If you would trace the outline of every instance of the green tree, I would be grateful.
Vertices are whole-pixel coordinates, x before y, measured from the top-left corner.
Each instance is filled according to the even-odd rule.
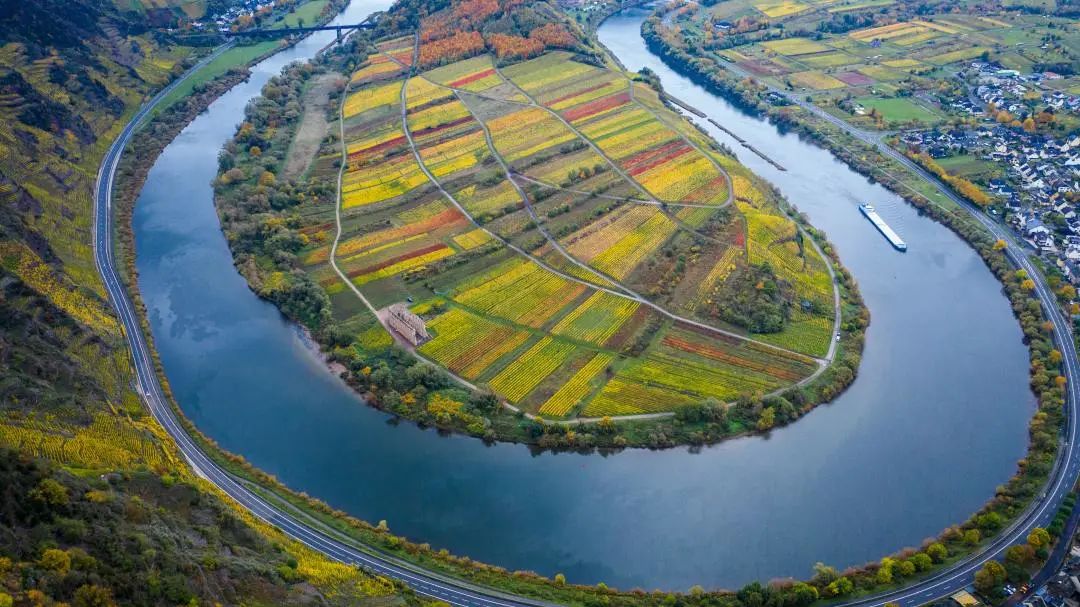
[[[29,494],[30,498],[35,501],[48,507],[62,506],[68,504],[68,492],[66,488],[54,479],[46,478],[41,481]]]
[[[936,542],[928,545],[926,552],[935,563],[943,562],[948,556],[948,550],[942,543]]]
[[[803,582],[796,582],[792,587],[792,591],[799,605],[808,605],[816,601],[819,597],[819,592],[815,587]]]
[[[832,596],[843,596],[851,593],[854,589],[854,584],[848,577],[840,577],[828,585],[827,588],[828,593]]]
[[[767,591],[759,582],[753,582],[738,590],[737,595],[741,602],[747,607],[761,607],[766,603]]]
[[[878,584],[891,584],[894,578],[893,571],[895,562],[893,559],[886,557],[881,562],[876,574],[876,580]]]
[[[932,567],[933,563],[932,557],[925,553],[920,552],[912,556],[910,560],[915,566],[918,571],[927,571]]]
[[[839,573],[835,567],[829,566],[823,563],[819,562],[814,565],[815,574],[811,581],[817,586],[826,587],[840,577]]]
[[[1002,516],[996,512],[989,512],[976,517],[976,523],[981,530],[992,531],[999,529],[1002,525],[1004,521]]]
[[[981,539],[981,534],[978,529],[970,529],[965,531],[963,535],[963,540],[966,544],[970,545],[974,545],[978,544]]]
[[[1,592],[0,593],[0,607],[13,607],[13,598],[11,595]]]

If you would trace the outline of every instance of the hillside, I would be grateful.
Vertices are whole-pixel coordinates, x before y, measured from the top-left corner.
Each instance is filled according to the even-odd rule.
[[[837,293],[845,299],[847,323],[835,328],[833,269],[814,236],[789,216],[785,202],[714,142],[673,111],[645,78],[612,68],[592,42],[548,4],[465,0],[420,15],[418,36],[393,35],[410,17],[394,10],[382,37],[312,69],[293,69],[270,84],[222,158],[218,203],[237,263],[255,290],[313,329],[347,371],[347,379],[381,406],[404,416],[486,437],[574,447],[711,441],[787,423],[840,390],[854,375],[861,325],[858,300],[841,272]],[[289,111],[311,85],[340,69],[348,79],[345,97],[306,108],[306,113],[341,114],[328,125],[317,157],[300,177],[282,173],[301,114]],[[417,344],[390,334],[397,305],[405,305],[427,324]],[[830,366],[834,330],[842,328],[851,355]],[[602,419],[604,423],[584,427],[539,422]],[[646,423],[614,424],[613,419],[654,414]]]
[[[329,561],[247,515],[231,510],[207,483],[142,472],[81,477],[41,460],[36,461],[0,448],[0,483],[5,489],[0,499],[4,532],[0,537],[0,605],[12,605],[4,597],[13,597],[20,604],[51,605],[63,601],[79,607],[117,605],[244,604],[253,605],[416,605],[420,603],[402,585],[364,574],[354,568]]]
[[[75,464],[90,466],[117,464],[168,465],[163,451],[142,421],[142,407],[132,390],[128,358],[117,321],[113,317],[94,266],[91,248],[91,191],[101,154],[143,95],[167,82],[193,50],[155,39],[139,23],[95,2],[67,3],[53,2],[52,11],[13,2],[1,21],[6,44],[0,48],[0,269],[3,273],[3,350],[2,427],[3,444],[25,447],[40,455],[55,454]],[[119,431],[130,438],[122,445],[106,438]]]
[[[396,604],[415,601],[405,589],[316,555],[248,517],[191,474],[133,391],[129,354],[95,268],[91,251],[92,188],[103,152],[142,99],[182,70],[195,52],[147,29],[139,12],[120,12],[106,2],[48,0],[36,3],[0,2],[0,121],[0,485],[3,489],[0,543],[0,604],[146,605],[203,604]]]

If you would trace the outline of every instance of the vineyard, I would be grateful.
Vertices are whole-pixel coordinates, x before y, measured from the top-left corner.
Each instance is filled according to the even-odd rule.
[[[549,418],[599,417],[663,412],[711,398],[723,401],[780,390],[815,373],[832,333],[832,285],[826,264],[752,175],[662,103],[654,91],[620,73],[573,60],[568,52],[550,52],[500,69],[492,56],[474,50],[475,40],[440,37],[426,43],[421,32],[420,63],[429,70],[409,72],[405,39],[379,44],[351,76],[342,111],[347,161],[341,191],[341,236],[333,258],[339,269],[376,309],[405,300],[424,320],[430,337],[416,347],[417,354],[527,412]],[[791,291],[814,303],[812,309],[797,308],[783,332],[756,336],[711,317],[711,299],[723,292],[741,267],[769,263]],[[390,337],[379,325],[360,320],[362,311],[330,266],[330,242],[310,237],[297,257],[331,296],[335,315],[360,332],[361,353],[388,348]],[[305,236],[326,233],[326,210],[317,206],[299,214]],[[432,410],[432,415],[467,415],[465,408]]]

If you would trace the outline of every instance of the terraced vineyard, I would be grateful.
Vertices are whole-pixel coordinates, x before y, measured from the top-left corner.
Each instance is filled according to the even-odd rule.
[[[656,91],[630,75],[578,61],[572,53],[554,51],[502,68],[486,53],[447,64],[421,45],[420,65],[440,65],[425,72],[413,69],[414,37],[380,42],[349,78],[340,125],[345,153],[340,196],[341,235],[336,244],[327,235],[336,219],[331,204],[313,205],[300,215],[307,243],[298,258],[331,296],[335,318],[374,341],[366,305],[377,311],[404,300],[426,321],[430,336],[415,351],[462,379],[529,413],[552,418],[597,417],[669,412],[683,404],[772,393],[803,381],[825,367],[834,329],[834,287],[827,261],[754,176],[661,101]],[[750,271],[764,271],[774,278],[755,289],[786,292],[781,329],[759,334],[717,312],[735,282]],[[326,147],[312,171],[330,175],[342,157]]]

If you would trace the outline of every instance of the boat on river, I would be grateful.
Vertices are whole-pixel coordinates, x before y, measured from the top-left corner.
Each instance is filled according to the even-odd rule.
[[[862,204],[858,207],[862,213],[897,250],[904,252],[907,250],[907,245],[895,231],[879,216],[874,208],[871,204]]]

